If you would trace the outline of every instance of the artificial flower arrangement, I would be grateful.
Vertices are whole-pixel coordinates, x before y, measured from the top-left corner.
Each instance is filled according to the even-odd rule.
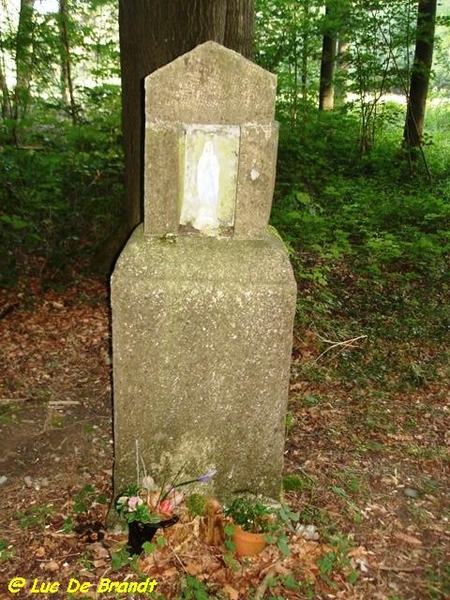
[[[178,489],[190,484],[199,483],[209,483],[216,474],[216,469],[212,469],[197,478],[177,483],[177,476],[172,483],[164,484],[161,486],[157,485],[153,477],[146,475],[143,477],[140,485],[134,483],[128,486],[118,497],[115,503],[116,509],[120,516],[125,519],[128,523],[138,522],[146,524],[155,524],[173,518],[176,507],[184,500],[184,494]]]

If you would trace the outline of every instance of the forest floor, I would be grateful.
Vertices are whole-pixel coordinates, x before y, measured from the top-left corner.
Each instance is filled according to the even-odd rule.
[[[139,572],[158,581],[153,598],[305,599],[440,600],[450,599],[450,516],[449,493],[450,449],[450,371],[446,346],[435,340],[418,340],[414,348],[400,336],[374,341],[355,330],[347,340],[305,325],[296,330],[295,337],[285,459],[286,484],[285,500],[315,535],[305,536],[299,529],[291,540],[291,555],[285,559],[271,546],[256,558],[232,563],[225,561],[222,547],[209,547],[198,537],[198,523],[186,521],[164,532],[166,545],[131,565],[121,558],[126,535],[107,532],[104,525],[111,496],[111,478],[113,458],[109,320],[107,290],[96,280],[84,280],[68,289],[41,291],[36,282],[0,293],[0,485],[2,504],[0,519],[0,598],[29,598],[40,590],[39,598],[142,598],[119,587],[114,594],[96,589],[101,577],[120,582],[137,581]],[[400,358],[405,368],[389,370]],[[25,586],[14,596],[11,586]],[[375,366],[373,356],[384,357]],[[50,589],[51,581],[60,585]]]

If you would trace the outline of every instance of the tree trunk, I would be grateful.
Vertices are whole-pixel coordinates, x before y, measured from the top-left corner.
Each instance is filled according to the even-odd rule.
[[[346,97],[346,83],[348,76],[348,68],[347,53],[350,45],[346,38],[344,33],[341,31],[338,36],[337,47],[337,58],[334,79],[334,106],[341,106],[345,103]]]
[[[250,58],[252,54],[253,36],[254,0],[119,0],[119,15],[123,111],[122,123],[125,157],[125,201],[123,213],[123,222],[117,235],[117,251],[134,226],[142,220],[143,179],[143,110],[144,105],[143,82],[144,77],[205,41],[214,40]]]
[[[14,97],[14,118],[17,120],[25,115],[29,101],[31,79],[33,67],[33,49],[34,27],[33,19],[34,15],[34,0],[21,0],[20,5],[20,10],[18,27],[16,39],[16,50],[15,54],[16,70],[16,83]]]
[[[437,4],[437,0],[419,0],[418,7],[416,42],[413,69],[411,77],[406,117],[404,131],[404,142],[407,148],[416,148],[420,146],[422,140],[426,103],[431,69],[433,53]]]
[[[3,120],[11,119],[13,114],[12,111],[11,100],[7,82],[4,70],[4,63],[2,59],[0,59],[0,80],[1,102],[1,116]]]
[[[319,94],[319,110],[332,110],[334,107],[334,77],[337,41],[336,34],[333,24],[328,23],[325,28],[322,45]],[[332,15],[330,5],[327,5],[326,10],[325,19],[330,19]]]
[[[59,0],[59,28],[61,39],[61,50],[60,54],[61,68],[61,93],[63,102],[68,106],[70,111],[72,122],[75,126],[77,123],[77,111],[74,93],[71,63],[71,55],[68,28],[68,19],[67,4],[66,0]]]
[[[332,102],[333,107],[344,105],[346,98],[346,90],[349,68],[347,55],[350,45],[348,38],[352,12],[352,4],[350,0],[328,0],[329,14],[331,21],[329,33],[330,37],[334,39],[334,57],[332,77],[331,79],[333,86],[333,98]]]
[[[15,44],[16,85],[14,90],[12,108],[12,118],[14,122],[12,128],[12,141],[15,145],[19,143],[18,123],[26,114],[29,102],[30,94],[30,86],[33,68],[34,15],[34,0],[21,0],[20,5],[19,20]]]
[[[302,34],[302,41],[301,64],[301,94],[304,107],[306,108],[307,100],[308,76],[308,61],[310,54],[310,34],[309,27],[304,27]],[[309,24],[310,18],[309,11],[310,13],[310,4],[309,0],[304,0],[303,5],[303,13],[305,22]]]

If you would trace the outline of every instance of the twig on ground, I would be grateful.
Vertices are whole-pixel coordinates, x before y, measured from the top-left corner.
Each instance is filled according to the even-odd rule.
[[[0,398],[0,405],[6,405],[17,402],[25,402],[29,400],[28,398]]]
[[[415,572],[421,570],[421,567],[400,567],[392,566],[381,564],[380,566],[379,564],[379,569],[383,571],[400,572],[405,572],[407,573],[412,572],[410,573]]]
[[[363,339],[367,339],[368,336],[366,334],[358,336],[357,337],[341,341],[329,340],[317,334],[320,340],[325,343],[330,344],[330,346],[323,351],[314,361],[316,363],[327,353],[331,350],[338,348],[340,352],[341,352],[349,348],[356,348],[355,343]]]

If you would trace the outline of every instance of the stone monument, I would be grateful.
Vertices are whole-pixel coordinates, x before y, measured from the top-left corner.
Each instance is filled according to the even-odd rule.
[[[135,230],[118,259],[111,281],[113,351],[115,463],[114,484],[116,494],[136,476],[136,446],[150,474],[166,469],[174,475],[181,469],[189,478],[215,467],[214,492],[221,500],[247,490],[277,499],[280,490],[293,323],[296,301],[296,284],[282,241],[268,227],[275,176],[278,129],[274,117],[276,77],[239,55],[213,42],[207,42],[148,76],[145,81],[145,222]]]

